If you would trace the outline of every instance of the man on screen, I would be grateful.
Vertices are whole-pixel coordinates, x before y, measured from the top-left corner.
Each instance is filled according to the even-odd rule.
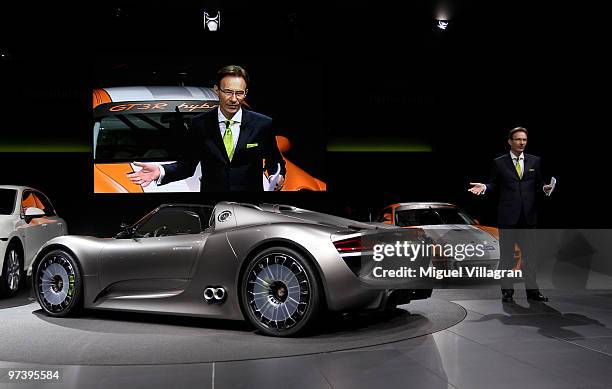
[[[218,70],[214,89],[219,97],[219,108],[196,116],[192,120],[189,140],[191,159],[164,165],[134,162],[143,169],[128,175],[132,182],[139,185],[146,186],[155,181],[160,185],[187,178],[193,175],[199,162],[201,162],[203,174],[200,188],[201,192],[248,191],[262,191],[262,164],[265,159],[265,169],[271,176],[281,170],[274,190],[280,190],[283,186],[285,174],[285,163],[277,146],[272,125],[272,119],[267,116],[242,108],[248,89],[248,74],[241,66],[229,65]]]
[[[527,130],[521,126],[511,130],[508,135],[508,143],[511,151],[493,160],[492,175],[489,183],[470,183],[471,187],[468,191],[476,195],[482,195],[486,192],[499,192],[498,219],[500,246],[500,268],[505,269],[511,269],[514,261],[514,246],[516,242],[520,247],[527,298],[534,301],[549,301],[540,293],[536,280],[534,261],[533,237],[531,232],[537,225],[536,194],[542,191],[548,195],[552,192],[552,185],[544,185],[544,181],[542,176],[539,157],[524,153],[527,142]],[[504,278],[501,285],[503,302],[513,302],[514,290],[510,279]]]

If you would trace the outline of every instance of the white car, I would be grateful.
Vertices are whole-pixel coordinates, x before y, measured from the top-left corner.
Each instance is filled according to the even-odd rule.
[[[0,185],[0,296],[13,296],[25,282],[25,270],[29,267],[35,255],[43,244],[55,237],[67,234],[67,226],[64,220],[56,215],[53,205],[43,193],[35,189],[21,186],[10,186]]]

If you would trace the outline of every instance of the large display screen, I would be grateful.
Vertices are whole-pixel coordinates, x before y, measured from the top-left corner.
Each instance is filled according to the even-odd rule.
[[[190,137],[192,118],[197,115],[215,110],[219,107],[219,96],[212,88],[180,86],[147,86],[134,87],[127,86],[95,89],[93,93],[93,127],[94,193],[146,193],[169,192],[199,192],[202,180],[207,180],[207,171],[198,162],[191,176],[177,181],[162,184],[161,180],[141,185],[130,180],[130,175],[141,170],[146,164],[167,165],[191,158],[187,151],[196,146],[191,143]],[[286,136],[277,135],[274,139],[279,150],[283,155],[286,171],[283,191],[326,191],[326,183],[310,174],[289,160],[285,155],[291,147],[290,140]],[[270,184],[279,178],[281,164],[278,164],[278,171],[273,173],[262,171],[261,190],[271,191],[275,188]],[[242,144],[238,138],[236,153],[242,147],[247,152],[251,153],[259,148],[259,143],[250,143]]]

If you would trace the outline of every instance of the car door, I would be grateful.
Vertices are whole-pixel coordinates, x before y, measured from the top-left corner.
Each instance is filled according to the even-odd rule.
[[[50,221],[46,216],[29,219],[25,217],[26,210],[31,207],[35,207],[44,210],[42,205],[39,200],[34,191],[30,190],[23,190],[20,203],[21,209],[21,216],[24,221],[25,222],[18,227],[20,235],[22,235],[24,242],[25,265],[27,266],[31,261],[33,256],[43,244],[51,238],[53,233],[53,228],[49,226]]]
[[[179,288],[190,278],[195,260],[206,239],[207,234],[202,232],[207,223],[199,214],[187,208],[177,207],[162,208],[148,219],[141,223],[129,237],[110,240],[100,254],[101,273],[100,278],[103,287],[115,291],[131,291],[138,292],[169,290]]]
[[[46,229],[45,233],[47,240],[51,239],[58,236],[64,235],[66,230],[65,221],[58,216],[51,202],[46,195],[41,192],[37,191],[33,191],[33,194],[37,203],[39,206],[38,208],[42,209],[45,213],[45,218]]]

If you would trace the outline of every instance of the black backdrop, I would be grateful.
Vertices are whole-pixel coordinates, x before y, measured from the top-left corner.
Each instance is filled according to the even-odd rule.
[[[485,223],[495,223],[494,200],[469,197],[466,183],[486,179],[492,158],[507,151],[506,132],[519,124],[531,130],[527,151],[542,156],[546,174],[558,177],[558,191],[542,204],[542,226],[570,228],[608,227],[605,182],[607,176],[606,109],[607,63],[602,53],[606,38],[588,3],[562,5],[552,2],[500,1],[435,2],[417,1],[399,7],[391,0],[361,5],[334,3],[321,7],[305,7],[209,2],[204,5],[122,2],[104,3],[92,11],[61,8],[25,9],[15,5],[5,11],[12,21],[2,25],[4,59],[0,61],[1,144],[1,183],[30,185],[45,191],[54,201],[59,213],[67,219],[73,233],[107,235],[115,231],[120,221],[133,221],[160,202],[214,202],[220,200],[281,202],[362,219],[386,204],[399,201],[450,201],[461,205]],[[251,72],[250,98],[257,110],[277,118],[296,146],[289,158],[328,183],[328,193],[109,195],[92,195],[91,155],[84,151],[91,143],[91,87],[132,84],[184,84],[209,85],[218,66],[232,62],[244,64]],[[388,139],[390,143],[417,141],[428,145],[432,152],[402,153],[324,152],[328,140],[346,138],[367,144],[371,136]],[[222,31],[212,35],[201,28],[201,10],[222,9]],[[447,31],[435,28],[433,15],[445,3],[452,17]],[[41,152],[41,146],[52,144],[57,152]]]

